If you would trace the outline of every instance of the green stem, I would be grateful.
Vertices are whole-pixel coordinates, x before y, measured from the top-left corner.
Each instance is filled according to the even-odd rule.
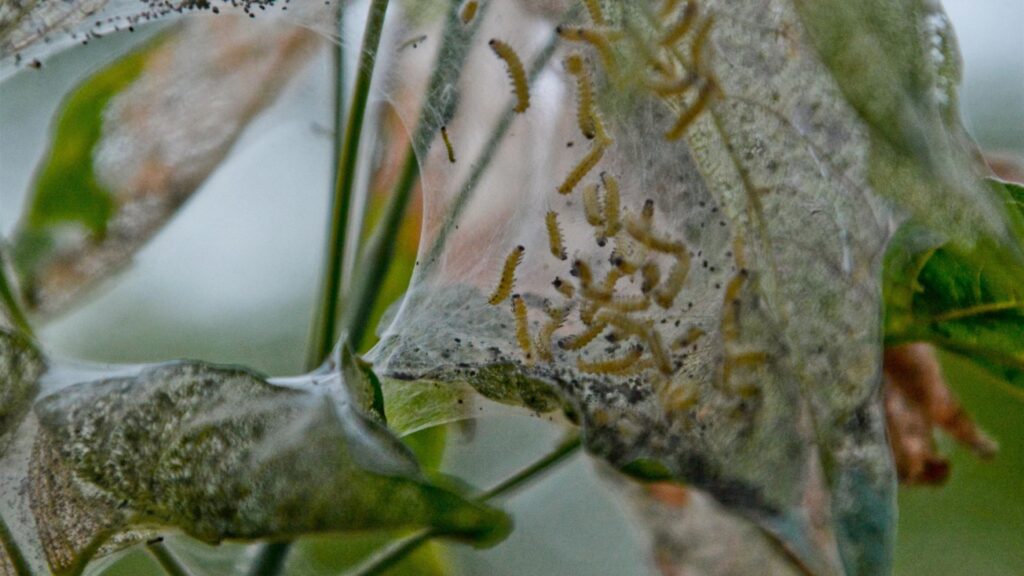
[[[440,129],[454,114],[454,101],[448,88],[457,84],[474,35],[490,2],[481,5],[477,17],[470,27],[463,25],[459,17],[460,0],[450,0],[442,42],[419,116],[418,123],[405,154],[400,176],[382,215],[358,261],[359,267],[347,296],[341,330],[354,347],[359,347],[366,333],[382,285],[393,260],[395,242],[415,186],[419,179],[418,155],[425,156]]]
[[[582,445],[580,436],[575,434],[560,445],[552,452],[521,470],[480,495],[476,500],[481,503],[506,495],[537,479],[576,452]],[[351,571],[347,572],[345,576],[371,576],[379,574],[391,567],[416,550],[420,546],[439,534],[432,529],[421,529],[388,546]]]
[[[338,159],[338,168],[332,204],[326,253],[318,305],[306,365],[318,365],[329,353],[338,335],[337,323],[341,276],[345,246],[346,226],[358,161],[358,156],[369,92],[376,61],[388,0],[372,0],[369,11],[344,134]]]
[[[265,544],[259,549],[257,556],[253,561],[248,572],[249,576],[275,576],[282,573],[292,544],[292,541],[282,541]]]
[[[4,250],[0,246],[0,303],[5,310],[9,313],[10,320],[19,331],[25,336],[31,339],[34,338],[33,332],[31,326],[18,301],[13,288],[13,282],[9,282],[7,274],[8,272]]]
[[[151,543],[147,543],[146,549],[160,565],[169,576],[191,576],[190,572],[185,566],[181,564],[173,554],[166,546],[162,539]]]
[[[27,561],[22,553],[13,537],[13,535],[2,516],[0,514],[0,547],[5,551],[16,576],[31,576],[32,572]]]

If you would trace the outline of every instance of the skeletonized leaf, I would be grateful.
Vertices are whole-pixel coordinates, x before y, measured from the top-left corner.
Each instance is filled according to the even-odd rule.
[[[55,572],[75,572],[93,551],[103,553],[132,542],[130,537],[108,539],[134,527],[179,529],[205,542],[293,537],[304,534],[370,529],[431,527],[448,536],[484,544],[500,539],[508,530],[508,520],[502,513],[467,500],[426,480],[412,455],[386,429],[351,406],[340,375],[321,375],[273,383],[242,369],[179,362],[134,370],[135,374],[62,385],[36,402],[33,415],[19,433],[20,448],[5,457],[2,487],[4,511],[21,543]],[[25,474],[31,487],[26,502],[14,489],[18,472]]]
[[[133,254],[166,223],[230,152],[232,145],[255,115],[271,103],[284,85],[302,67],[316,41],[311,32],[278,22],[244,22],[237,17],[191,19],[182,27],[125,56],[84,81],[62,104],[55,126],[52,146],[36,176],[24,215],[12,239],[14,259],[26,300],[34,310],[49,315],[66,307],[90,287],[128,264]]]

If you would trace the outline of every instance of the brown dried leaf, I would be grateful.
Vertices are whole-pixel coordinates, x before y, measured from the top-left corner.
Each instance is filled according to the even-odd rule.
[[[885,398],[889,435],[900,481],[905,484],[935,485],[943,483],[949,475],[949,461],[938,453],[933,434],[934,428],[941,428],[980,458],[992,458],[998,449],[996,443],[982,432],[959,402],[944,380],[941,369],[932,346],[928,344],[917,343],[887,348],[885,352],[884,369],[886,377]]]

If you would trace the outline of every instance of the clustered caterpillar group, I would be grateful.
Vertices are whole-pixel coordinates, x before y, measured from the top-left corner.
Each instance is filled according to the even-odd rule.
[[[681,355],[685,356],[706,333],[695,325],[680,337],[678,332],[663,333],[664,317],[652,315],[651,310],[674,308],[690,273],[691,255],[685,242],[659,229],[655,203],[650,198],[634,208],[624,203],[623,185],[613,171],[601,165],[615,141],[602,117],[596,91],[598,79],[613,83],[632,70],[619,71],[619,50],[639,48],[653,75],[641,83],[678,113],[664,136],[671,141],[681,137],[717,94],[717,84],[705,59],[714,19],[700,14],[696,0],[665,0],[657,17],[651,13],[645,29],[655,36],[654,41],[639,38],[634,30],[613,28],[599,0],[582,0],[593,26],[559,26],[555,31],[564,41],[593,49],[600,64],[595,73],[583,52],[569,52],[564,61],[564,69],[575,85],[576,124],[580,134],[591,143],[589,149],[568,171],[556,189],[558,194],[569,198],[580,188],[581,202],[566,201],[582,210],[582,219],[593,231],[593,241],[609,255],[604,263],[581,257],[573,258],[567,275],[555,276],[551,284],[560,302],[545,304],[546,319],[531,325],[527,302],[518,294],[512,295],[516,341],[527,363],[554,361],[557,356],[573,355],[578,372],[591,375],[622,377],[640,375],[667,410],[685,409],[697,400],[695,385],[681,371]],[[506,63],[517,101],[515,112],[523,112],[529,104],[529,85],[517,55],[508,45],[493,39],[490,46]],[[558,261],[568,261],[568,247],[556,211],[548,210],[544,216],[550,254]],[[515,270],[524,251],[520,245],[508,256],[490,302],[497,305],[512,294]],[[742,351],[735,354],[738,361],[754,366],[764,355]],[[726,290],[727,308],[735,303],[741,280],[735,279]],[[726,339],[735,329],[727,312],[722,328]],[[574,309],[579,321],[569,317]],[[563,330],[569,334],[555,338]]]

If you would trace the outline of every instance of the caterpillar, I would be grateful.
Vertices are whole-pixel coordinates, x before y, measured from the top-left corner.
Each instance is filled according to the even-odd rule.
[[[688,275],[690,264],[690,256],[684,251],[677,254],[676,260],[663,284],[655,291],[653,296],[656,303],[665,310],[672,306]]]
[[[738,296],[746,277],[745,271],[741,270],[741,272],[735,275],[727,285],[723,299],[723,305],[724,309],[721,322],[721,326],[724,340],[729,341],[735,340],[738,336],[737,320],[739,303]]]
[[[466,25],[470,23],[475,17],[477,13],[479,5],[478,0],[469,0],[464,6],[460,13],[460,17],[463,24]]]
[[[568,307],[548,307],[547,312],[550,318],[543,326],[538,335],[536,345],[538,356],[545,361],[552,361],[551,347],[551,343],[554,332],[563,326],[568,314]]]
[[[677,120],[671,129],[666,133],[665,138],[670,141],[677,140],[682,137],[686,130],[695,119],[701,114],[708,104],[716,89],[715,82],[709,79],[703,83],[694,102]]]
[[[596,314],[600,309],[600,304],[589,300],[586,304],[581,305],[579,315],[581,322],[588,326],[592,326],[594,323],[594,318]]]
[[[699,393],[694,385],[678,384],[666,378],[662,378],[655,381],[654,388],[660,402],[667,411],[677,411],[684,410],[694,405],[699,398]]]
[[[650,301],[647,297],[636,295],[638,296],[627,296],[614,298],[604,306],[608,308],[623,313],[643,311],[647,310],[650,305]]]
[[[441,131],[442,139],[446,149],[448,158],[450,163],[455,163],[456,160],[453,147],[450,141],[449,135],[446,126],[442,126]]]
[[[584,187],[582,197],[585,217],[588,224],[595,227],[603,227],[604,223],[603,208],[601,204],[599,186],[595,183],[591,183]],[[603,245],[600,241],[599,244]]]
[[[701,337],[705,335],[705,331],[697,327],[691,327],[686,334],[681,337],[676,341],[675,346],[676,348],[683,349],[688,347],[696,342]]]
[[[617,268],[611,268],[608,272],[602,284],[602,289],[610,293],[613,293],[618,280],[627,275]]]
[[[626,274],[633,274],[643,265],[646,257],[646,247],[630,238],[618,235],[615,239],[615,246],[613,249],[609,260],[611,264]]]
[[[612,310],[603,309],[595,316],[595,322],[601,324],[610,325],[618,329],[624,333],[638,337],[642,339],[647,339],[648,334],[652,329],[650,321],[645,319],[636,319],[617,312]]]
[[[516,338],[519,346],[523,351],[528,362],[532,361],[531,344],[531,340],[529,334],[528,311],[524,300],[519,294],[514,294],[512,297],[513,312],[515,317],[516,327]]]
[[[594,97],[593,84],[589,71],[582,57],[578,54],[571,54],[565,61],[566,70],[576,78],[577,88],[577,120],[580,130],[588,140],[600,136],[600,140],[606,142],[610,140],[597,111]]]
[[[566,260],[567,256],[562,233],[557,218],[557,213],[553,211],[548,211],[545,218],[549,241],[550,251],[555,257],[561,260]]]
[[[603,171],[600,176],[605,188],[604,215],[605,228],[604,233],[606,237],[614,237],[621,228],[620,215],[620,202],[619,187],[617,179],[613,176]]]
[[[418,47],[419,43],[425,41],[428,37],[426,34],[422,34],[409,39],[404,42],[399,46],[398,51],[400,52],[410,47],[414,49]]]
[[[611,297],[611,291],[605,289],[594,285],[592,272],[589,265],[584,261],[578,259],[573,262],[570,274],[579,278],[580,282],[581,293],[588,299],[603,302],[608,301]]]
[[[652,223],[654,214],[654,203],[652,199],[646,199],[643,205],[641,213],[641,219],[643,223],[649,227]]]
[[[605,151],[607,143],[598,139],[592,146],[588,153],[573,169],[562,183],[557,188],[558,192],[563,195],[570,194],[576,186],[596,165],[601,159]]]
[[[581,349],[598,337],[602,333],[606,326],[604,323],[594,323],[582,332],[564,339],[559,342],[560,347],[567,350],[577,350]]]
[[[589,362],[585,361],[581,358],[577,358],[577,367],[581,372],[595,374],[621,374],[634,368],[634,366],[641,357],[643,352],[641,347],[633,346],[624,356],[603,361]]]
[[[654,251],[676,255],[684,253],[686,249],[683,243],[662,238],[653,233],[650,229],[650,220],[642,218],[639,220],[629,213],[624,220],[624,226],[627,232],[632,237]]]
[[[665,0],[663,5],[658,14],[659,19],[664,19],[676,10],[680,0]]]
[[[523,113],[528,109],[530,102],[528,79],[521,61],[516,53],[509,45],[502,41],[497,39],[490,39],[489,45],[496,55],[505,62],[508,74],[512,80],[513,88],[517,101],[514,111],[517,113]]]
[[[661,96],[666,97],[679,95],[684,93],[694,85],[699,76],[690,72],[685,72],[682,77],[674,78],[662,82],[647,81],[647,88]]]
[[[705,66],[704,61],[705,48],[714,22],[714,15],[709,15],[702,23],[700,27],[695,34],[691,51],[693,66],[697,73],[703,74]]]
[[[592,22],[596,25],[602,26],[608,24],[600,4],[600,0],[583,0]]]
[[[667,47],[677,44],[682,37],[687,33],[694,23],[697,15],[697,2],[688,2],[683,11],[682,15],[676,23],[666,32],[661,41],[661,45]]]
[[[515,271],[521,260],[525,249],[522,245],[517,245],[506,258],[503,267],[501,277],[494,291],[488,301],[492,305],[500,304],[504,300],[510,295],[514,284],[514,279]]]
[[[660,281],[660,269],[655,262],[647,262],[642,265],[640,270],[642,278],[641,288],[641,292],[645,294],[649,293],[657,287]]]
[[[661,373],[667,375],[673,373],[673,367],[671,359],[663,344],[660,333],[655,328],[651,327],[646,334],[646,338],[656,365]]]
[[[617,72],[617,64],[613,48],[608,38],[605,33],[594,30],[581,27],[559,26],[556,29],[556,33],[564,39],[573,42],[581,42],[586,43],[594,47],[597,51],[607,72]]]
[[[560,277],[556,277],[552,283],[555,289],[567,299],[572,299],[575,294],[575,287],[569,282],[563,281]]]

